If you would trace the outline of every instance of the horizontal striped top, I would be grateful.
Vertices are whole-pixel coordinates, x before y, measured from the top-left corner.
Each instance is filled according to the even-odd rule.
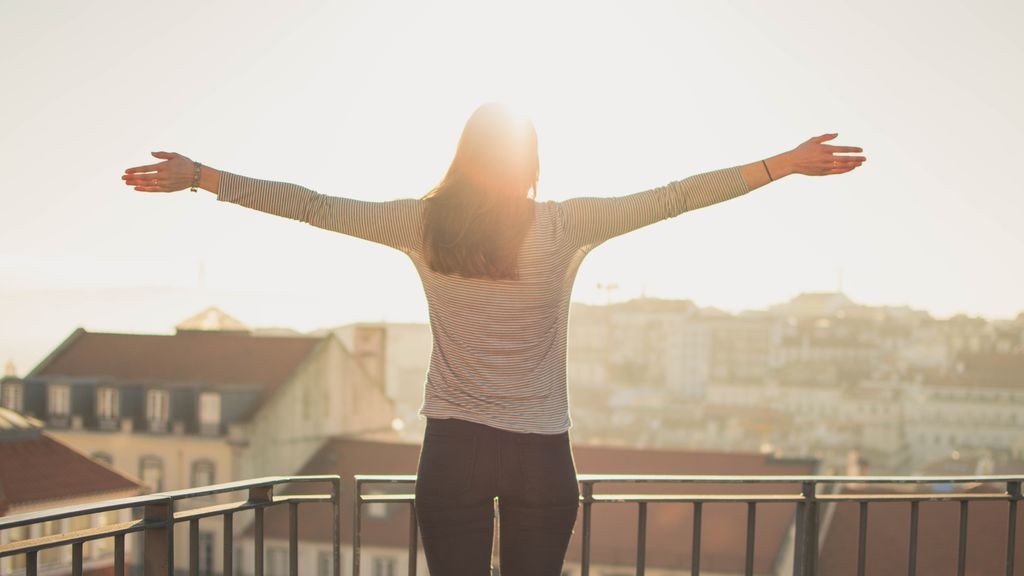
[[[697,174],[653,189],[616,197],[578,197],[560,201],[536,202],[534,218],[519,250],[519,280],[470,279],[436,273],[428,267],[422,254],[422,199],[405,198],[386,201],[367,201],[322,194],[294,183],[259,179],[221,171],[217,199],[396,248],[409,256],[418,271],[426,295],[433,341],[420,415],[435,418],[459,418],[509,431],[554,434],[570,429],[566,367],[569,302],[575,275],[585,255],[604,241],[655,222],[745,194],[751,190],[736,166]]]

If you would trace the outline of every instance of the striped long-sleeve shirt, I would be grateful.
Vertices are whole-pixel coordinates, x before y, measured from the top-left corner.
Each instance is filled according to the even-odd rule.
[[[510,431],[551,434],[567,431],[571,426],[568,405],[566,364],[569,303],[575,275],[585,255],[604,241],[658,221],[745,194],[751,190],[736,166],[697,174],[656,188],[618,197],[580,197],[559,201],[536,202],[534,219],[519,250],[519,280],[471,279],[437,273],[428,268],[422,252],[422,199],[405,198],[386,201],[367,201],[322,194],[294,183],[259,179],[221,171],[217,199],[396,248],[409,256],[418,271],[426,295],[433,341],[420,415],[433,418],[459,418]]]

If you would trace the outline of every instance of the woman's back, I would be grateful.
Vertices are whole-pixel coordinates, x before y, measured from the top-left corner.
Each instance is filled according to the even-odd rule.
[[[557,433],[569,429],[565,372],[568,309],[574,276],[585,251],[568,245],[559,218],[559,205],[554,202],[537,202],[534,217],[518,252],[519,279],[515,280],[490,280],[441,274],[429,269],[419,250],[409,253],[424,284],[434,341],[421,414],[431,417],[455,417],[517,432]]]

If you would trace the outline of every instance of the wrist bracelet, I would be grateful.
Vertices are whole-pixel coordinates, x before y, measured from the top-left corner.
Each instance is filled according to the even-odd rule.
[[[193,178],[190,191],[197,192],[197,187],[199,186],[200,174],[202,165],[198,162],[194,162]]]
[[[774,179],[771,175],[770,171],[769,171],[766,163],[765,160],[762,160],[762,162],[764,166],[769,177],[770,181],[774,181]]]

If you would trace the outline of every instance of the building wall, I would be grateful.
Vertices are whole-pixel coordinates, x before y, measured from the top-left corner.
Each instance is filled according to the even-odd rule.
[[[384,392],[382,384],[372,380],[358,360],[351,356],[336,338],[329,338],[308,361],[299,368],[288,386],[281,387],[245,425],[242,434],[245,444],[240,454],[239,471],[241,479],[294,473],[311,457],[326,437],[345,434],[393,437],[394,406]]]
[[[193,487],[192,478],[193,465],[199,462],[211,462],[214,466],[213,483],[221,483],[239,479],[236,475],[235,448],[223,437],[206,437],[181,434],[153,434],[142,432],[116,433],[82,430],[68,430],[50,429],[49,434],[90,456],[103,453],[111,457],[110,465],[122,474],[142,480],[140,470],[143,458],[157,458],[163,465],[163,480],[161,486],[149,486],[152,492],[184,489]],[[208,520],[200,530],[208,533],[213,542],[214,566],[220,565],[222,545],[222,531]],[[218,495],[188,501],[190,506],[210,505],[227,502],[240,496]],[[188,566],[189,551],[187,546],[175,546],[175,563],[180,566]],[[175,529],[175,541],[188,543],[188,524],[179,524]],[[140,558],[130,555],[125,555],[129,562],[138,562]]]

